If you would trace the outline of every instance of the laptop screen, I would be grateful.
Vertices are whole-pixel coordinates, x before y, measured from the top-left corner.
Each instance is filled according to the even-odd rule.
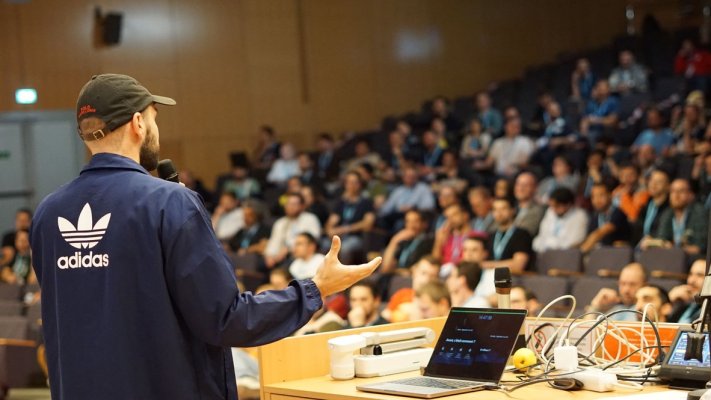
[[[428,365],[426,369],[426,375],[440,377],[469,380],[498,382],[503,372],[527,313],[526,310],[500,309],[486,309],[464,308],[456,307],[451,310]]]

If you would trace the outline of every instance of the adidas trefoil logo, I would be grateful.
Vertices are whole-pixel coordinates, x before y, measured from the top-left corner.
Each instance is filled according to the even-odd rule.
[[[87,248],[91,249],[98,244],[106,232],[112,213],[108,213],[102,217],[93,225],[93,220],[92,211],[90,205],[86,203],[81,212],[76,227],[68,220],[62,217],[58,217],[58,226],[62,236],[71,246],[78,249]]]

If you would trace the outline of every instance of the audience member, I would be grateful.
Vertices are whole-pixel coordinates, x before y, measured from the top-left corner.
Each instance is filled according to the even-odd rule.
[[[427,224],[422,214],[416,210],[409,210],[405,216],[405,227],[400,231],[394,235],[388,244],[383,254],[383,260],[380,269],[381,272],[385,274],[409,268],[424,256],[431,253],[434,242],[432,236],[427,233]]]
[[[293,279],[289,272],[287,268],[276,268],[271,270],[269,274],[269,290],[283,290],[287,288],[289,284]],[[260,288],[255,291],[258,293],[262,291]]]
[[[258,130],[258,135],[259,139],[252,153],[252,157],[255,168],[263,170],[269,170],[280,154],[280,143],[276,139],[276,134],[273,128],[267,125],[263,125]]]
[[[431,318],[444,317],[448,316],[451,306],[451,297],[446,287],[443,283],[436,281],[431,281],[419,288],[415,293],[415,302],[418,310],[418,314],[421,319],[427,319]]]
[[[432,256],[442,261],[442,264],[455,263],[459,262],[462,256],[463,244],[465,240],[469,235],[471,231],[469,224],[469,212],[463,207],[457,203],[444,210],[444,215],[446,220],[436,232],[434,244],[432,250]]]
[[[446,280],[446,285],[451,297],[451,302],[453,307],[466,307],[485,308],[490,307],[489,302],[483,297],[478,295],[475,290],[479,284],[481,276],[481,268],[479,264],[471,262],[460,262],[454,266]]]
[[[651,321],[660,322],[668,322],[667,317],[670,313],[672,309],[672,305],[669,298],[667,291],[658,285],[646,284],[637,290],[635,295],[636,299],[636,304],[635,309],[641,313],[644,313],[646,307],[647,316]],[[643,316],[639,314],[637,316],[637,320],[641,321]],[[651,308],[647,306],[651,304]]]
[[[321,226],[317,218],[313,214],[304,211],[305,206],[303,196],[297,193],[288,195],[287,201],[284,207],[285,216],[280,218],[275,222],[268,242],[265,251],[265,265],[270,269],[285,262],[293,248],[294,241],[298,233],[305,232],[309,233],[314,237],[320,237],[321,233]]]
[[[592,92],[595,82],[595,78],[592,72],[589,61],[585,58],[581,58],[576,62],[576,67],[571,76],[571,81],[572,99],[587,101],[591,99]]]
[[[16,230],[14,237],[15,241],[13,246],[16,250],[12,260],[8,263],[3,265],[0,275],[0,279],[4,282],[9,284],[23,286],[27,284],[36,284],[37,282],[32,266],[30,245],[29,238],[29,232],[25,230]]]
[[[380,209],[378,213],[380,217],[384,220],[384,227],[388,227],[397,229],[402,226],[401,221],[405,213],[410,210],[415,209],[422,211],[427,211],[435,209],[435,202],[434,197],[429,187],[424,183],[418,181],[418,176],[416,171],[413,167],[409,166],[403,169],[402,184],[394,189]]]
[[[657,154],[662,155],[668,155],[670,150],[676,141],[674,135],[669,127],[665,125],[665,122],[660,110],[656,108],[650,108],[647,112],[647,128],[638,135],[632,146],[632,150],[637,151],[641,145],[651,145]]]
[[[642,93],[648,90],[647,69],[636,62],[633,53],[628,50],[622,50],[619,55],[619,66],[613,70],[609,78],[610,86],[613,92],[619,93],[624,95],[633,92],[637,92]]]
[[[469,123],[469,127],[463,140],[460,151],[460,157],[467,161],[473,161],[485,159],[492,140],[491,135],[487,132],[483,132],[481,120],[475,118]]]
[[[605,184],[596,184],[592,186],[591,200],[593,211],[589,220],[588,229],[588,235],[579,248],[584,252],[588,252],[598,245],[609,246],[626,243],[630,242],[631,229],[627,218],[623,212],[613,205],[611,192]]]
[[[381,316],[391,322],[398,322],[419,319],[418,310],[413,303],[415,294],[420,288],[428,283],[437,281],[440,273],[440,265],[437,259],[430,256],[425,256],[410,268],[411,281],[412,283],[411,287],[404,287],[391,294],[387,305]]]
[[[434,169],[434,181],[431,185],[432,189],[436,192],[443,186],[452,186],[458,193],[463,192],[471,181],[477,181],[477,177],[474,175],[460,168],[459,160],[457,155],[454,151],[446,150],[442,156],[442,165]]]
[[[318,248],[318,243],[316,238],[309,233],[303,232],[297,235],[295,239],[292,252],[293,260],[288,269],[290,274],[296,279],[309,279],[315,276],[316,272],[323,262],[325,256],[317,252]]]
[[[636,292],[647,283],[647,272],[641,264],[637,263],[633,263],[624,267],[621,271],[618,282],[618,290],[607,288],[602,288],[593,299],[589,307],[589,311],[596,312],[610,313],[623,310],[636,310]],[[627,312],[621,312],[610,317],[614,321],[637,321],[636,314]]]
[[[484,92],[479,92],[476,97],[477,117],[481,122],[483,131],[489,134],[493,138],[498,137],[502,129],[503,123],[501,114],[497,109],[493,108],[491,99],[488,93]]]
[[[490,233],[496,229],[495,224],[491,210],[492,210],[493,199],[490,190],[483,186],[478,186],[470,189],[468,195],[469,204],[474,215],[474,217],[471,222],[472,229],[477,232]]]
[[[550,195],[554,190],[561,187],[565,187],[573,191],[577,190],[577,189],[580,184],[580,176],[573,172],[573,167],[568,158],[562,155],[559,155],[553,159],[552,168],[553,175],[544,179],[539,186],[536,195],[537,201],[543,204],[547,203]]]
[[[691,323],[699,317],[701,307],[695,300],[695,296],[700,293],[706,274],[706,260],[702,258],[695,260],[692,264],[685,284],[674,287],[669,293],[669,298],[672,304],[672,310],[669,312],[668,321],[687,324]]]
[[[197,193],[203,201],[207,210],[212,210],[213,205],[212,202],[213,201],[212,194],[203,184],[202,180],[196,178],[192,171],[188,170],[180,170],[178,174],[178,178],[181,183],[185,185],[185,187]],[[257,193],[259,192],[257,189]]]
[[[382,161],[379,155],[375,152],[371,151],[370,143],[365,139],[358,139],[355,144],[355,153],[353,157],[346,162],[345,168],[342,169],[342,172],[348,172],[356,170],[361,165],[366,163],[375,166],[379,166]]]
[[[708,234],[708,214],[702,205],[694,201],[694,196],[689,183],[686,179],[675,179],[670,185],[669,208],[661,215],[657,233],[654,239],[648,238],[643,240],[640,245],[644,249],[659,246],[668,248],[675,247],[681,248],[690,256],[705,254]]]
[[[610,86],[607,80],[599,80],[594,87],[591,100],[586,103],[586,107],[584,115],[580,123],[580,131],[582,135],[587,137],[588,141],[593,145],[597,143],[606,131],[615,128],[618,120],[619,104],[618,100],[610,94]]]
[[[462,127],[462,123],[451,111],[449,101],[445,97],[439,96],[432,100],[431,112],[433,117],[441,119],[445,124],[447,132],[458,132]]]
[[[317,174],[321,181],[326,182],[332,181],[338,178],[339,174],[340,160],[336,158],[335,144],[332,136],[328,133],[321,133],[318,137],[316,144],[317,150],[315,154],[313,155],[315,162]]]
[[[14,258],[17,249],[15,247],[15,237],[17,232],[23,230],[27,231],[30,227],[32,219],[32,211],[27,208],[19,208],[15,214],[14,229],[3,234],[2,239],[0,259],[0,265],[5,265],[11,262]]]
[[[371,281],[363,280],[353,285],[349,290],[348,295],[350,306],[350,311],[348,314],[348,323],[346,328],[354,328],[386,324],[388,321],[381,317],[379,313],[380,298],[376,291],[375,286]]]
[[[314,188],[321,193],[324,189],[324,184],[321,178],[311,155],[306,152],[301,152],[297,157],[300,174],[297,175],[302,185]]]
[[[605,152],[601,150],[593,150],[587,158],[587,172],[581,181],[581,187],[579,192],[584,200],[589,200],[591,196],[592,188],[595,184],[605,184],[609,186],[614,183],[614,179],[606,158]]]
[[[375,216],[372,201],[362,195],[363,184],[357,172],[348,172],[344,177],[344,192],[340,199],[336,202],[325,226],[328,244],[331,237],[337,235],[341,237],[341,250],[339,257],[344,263],[352,264],[366,257],[363,253],[364,239],[363,235],[371,230],[375,222]]]
[[[493,236],[493,240],[490,241],[489,254],[489,261],[482,262],[481,267],[485,269],[493,269],[499,267],[508,267],[513,274],[521,274],[527,269],[532,255],[532,240],[530,234],[525,230],[516,228],[513,224],[515,210],[511,198],[495,198],[493,205],[493,213],[494,219],[497,225],[497,229]]]
[[[428,130],[423,133],[422,138],[423,151],[422,156],[418,163],[420,166],[420,174],[423,178],[434,174],[436,168],[442,165],[442,157],[444,150],[441,144],[441,138],[432,130]]]
[[[293,145],[289,143],[285,143],[280,146],[279,153],[280,157],[274,161],[266,179],[270,183],[282,186],[291,178],[300,175],[300,171],[298,159],[296,157],[296,151]]]
[[[588,217],[585,211],[575,206],[575,197],[572,191],[565,187],[561,187],[554,190],[549,197],[549,206],[541,222],[539,233],[534,239],[532,245],[533,249],[537,252],[544,252],[550,250],[558,250],[574,248],[580,245],[585,239],[587,231],[588,221]]]
[[[238,255],[255,254],[261,255],[263,254],[270,235],[270,228],[264,224],[264,211],[263,207],[253,200],[246,200],[242,207],[244,227],[237,232],[229,241],[230,249]]]
[[[457,192],[453,186],[444,184],[439,187],[437,195],[437,203],[439,214],[435,222],[434,230],[439,229],[446,220],[446,218],[442,212],[452,205],[460,203]]]
[[[640,172],[637,166],[631,163],[626,163],[618,166],[619,186],[613,192],[613,204],[621,210],[626,216],[630,223],[636,223],[641,210],[647,203],[649,199],[649,194],[646,188],[639,184],[639,179]]]
[[[686,86],[688,90],[700,90],[705,91],[707,88],[708,80],[711,73],[711,53],[707,50],[696,46],[693,40],[689,39],[685,39],[682,43],[680,50],[678,52],[674,61],[674,72],[678,75],[683,76],[686,80]]]
[[[322,198],[321,193],[312,187],[304,184],[296,193],[300,193],[304,200],[304,210],[316,216],[322,226],[325,225],[330,215],[330,211]]]
[[[521,123],[520,119],[514,118],[506,121],[504,128],[505,135],[495,140],[491,147],[488,158],[475,164],[475,168],[481,170],[493,169],[494,173],[499,176],[512,177],[516,175],[523,167],[527,166],[530,157],[534,150],[534,146],[531,140],[527,137],[521,135]]]
[[[633,243],[637,243],[643,238],[656,236],[658,229],[661,217],[669,205],[668,201],[669,197],[669,176],[664,170],[656,169],[650,175],[648,179],[647,188],[649,194],[649,198],[646,204],[641,209],[634,227]]]
[[[222,184],[220,194],[224,192],[230,192],[234,194],[238,200],[242,201],[256,196],[261,193],[261,188],[257,180],[250,176],[249,171],[249,163],[244,154],[235,154],[231,159],[232,167],[231,174],[226,178]],[[186,183],[181,177],[180,182]]]
[[[531,290],[521,286],[512,286],[510,294],[510,304],[512,309],[523,309],[527,310],[530,317],[537,316],[539,311],[540,311],[541,305],[536,296]]]
[[[523,172],[517,176],[514,186],[514,194],[517,204],[517,209],[516,216],[514,220],[514,226],[525,230],[533,237],[538,233],[540,224],[545,212],[545,208],[535,200],[534,196],[537,190],[537,180],[534,174],[529,172]]]
[[[244,227],[244,216],[242,208],[239,207],[239,201],[234,193],[230,191],[222,192],[217,206],[212,216],[212,222],[213,228],[218,239],[226,241],[232,238],[238,231]]]

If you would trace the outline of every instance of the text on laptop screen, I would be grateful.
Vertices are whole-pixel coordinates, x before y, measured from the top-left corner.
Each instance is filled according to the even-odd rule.
[[[453,308],[447,320],[426,370],[428,375],[482,381],[499,381],[516,340],[526,314],[526,310],[512,310]]]

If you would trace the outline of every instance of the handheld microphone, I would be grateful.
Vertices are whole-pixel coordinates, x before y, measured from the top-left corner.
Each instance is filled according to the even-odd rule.
[[[498,301],[498,308],[510,308],[510,295],[512,284],[510,268],[506,267],[500,267],[495,269],[494,274],[494,282],[496,290]]]
[[[179,183],[178,174],[173,164],[172,160],[169,159],[159,160],[157,167],[157,171],[160,178],[172,182]]]

